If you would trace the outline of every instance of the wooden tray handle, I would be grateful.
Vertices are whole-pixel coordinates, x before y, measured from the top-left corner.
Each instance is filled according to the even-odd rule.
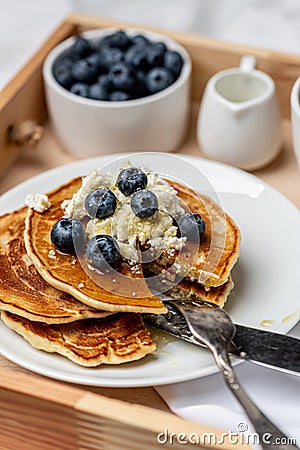
[[[13,142],[21,147],[25,144],[30,147],[35,147],[42,137],[43,133],[44,127],[39,124],[34,120],[29,119],[25,121],[18,124],[9,126],[7,130],[7,137],[8,141]]]

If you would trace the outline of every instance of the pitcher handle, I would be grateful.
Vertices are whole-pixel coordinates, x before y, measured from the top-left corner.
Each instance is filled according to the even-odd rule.
[[[251,55],[243,55],[240,61],[240,70],[244,72],[248,72],[253,71],[256,67],[257,61],[255,57]]]

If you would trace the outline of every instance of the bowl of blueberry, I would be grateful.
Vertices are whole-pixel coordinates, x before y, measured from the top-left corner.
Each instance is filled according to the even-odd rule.
[[[190,109],[190,94],[191,60],[187,52],[180,44],[165,36],[152,32],[136,29],[100,29],[90,31],[63,41],[48,54],[43,67],[43,74],[48,111],[56,134],[65,149],[80,158],[125,151],[174,151],[181,145],[186,135]]]

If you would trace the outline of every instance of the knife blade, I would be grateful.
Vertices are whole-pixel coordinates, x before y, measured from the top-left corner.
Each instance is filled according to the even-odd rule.
[[[254,363],[295,375],[300,376],[300,340],[292,337],[268,331],[253,328],[237,324],[235,324],[236,332],[230,350],[230,354],[235,357]],[[168,309],[168,313],[159,315],[153,314],[143,314],[143,318],[146,323],[152,326],[193,344],[204,346],[194,338],[183,316],[176,308],[172,302],[164,301]]]

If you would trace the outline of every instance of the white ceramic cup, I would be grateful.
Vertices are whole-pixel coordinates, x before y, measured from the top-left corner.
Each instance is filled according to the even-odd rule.
[[[293,145],[296,158],[298,163],[299,168],[300,170],[300,76],[295,82],[292,89],[290,98],[291,112],[292,133],[293,139]]]
[[[72,94],[57,83],[52,72],[53,63],[59,56],[65,54],[74,41],[74,38],[70,38],[55,47],[48,55],[44,63],[43,72],[48,110],[55,132],[65,149],[74,155],[81,158],[90,157],[108,153],[131,151],[162,151],[167,152],[176,150],[182,143],[186,135],[190,110],[190,88],[191,60],[184,48],[173,40],[160,34],[138,29],[126,29],[128,35],[142,34],[153,41],[163,41],[169,49],[178,51],[183,58],[184,64],[179,78],[169,87],[155,94],[142,98],[128,101],[116,102],[103,101],[84,98]],[[117,29],[101,29],[83,33],[82,36],[92,41],[96,41],[108,34],[113,33]]]
[[[197,126],[197,137],[200,148],[207,157],[227,163],[248,170],[258,169],[266,165],[274,159],[280,150],[282,143],[281,117],[274,82],[270,76],[265,73],[255,69],[256,61],[253,56],[244,56],[241,60],[240,67],[226,70],[217,73],[207,83],[200,107]]]

